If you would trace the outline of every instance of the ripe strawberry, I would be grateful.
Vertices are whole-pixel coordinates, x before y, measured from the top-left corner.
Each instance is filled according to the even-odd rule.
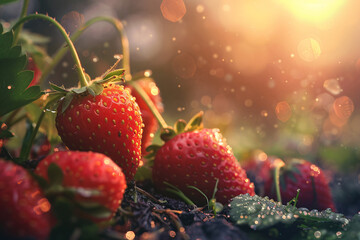
[[[139,94],[130,84],[128,87],[130,89],[131,93],[136,99],[136,101],[139,105],[144,125],[143,131],[142,144],[141,150],[143,156],[147,155],[146,148],[151,144],[154,133],[158,130],[158,123],[151,111],[146,103]],[[161,114],[163,111],[163,106],[162,102],[158,88],[153,80],[149,78],[141,80],[137,80],[137,82],[140,86],[150,98],[156,107]]]
[[[324,210],[330,208],[335,212],[335,207],[327,180],[325,175],[319,167],[307,161],[300,159],[294,159],[284,165],[280,168],[280,186],[281,196],[283,203],[287,203],[297,195],[297,189],[301,189],[300,190],[297,206],[312,209]],[[273,175],[266,184],[265,187],[266,194],[271,198],[276,199],[275,187],[274,186]]]
[[[135,100],[124,87],[110,83],[104,85],[101,94],[94,96],[88,93],[74,94],[69,106],[63,111],[65,105],[66,97],[59,105],[56,118],[56,126],[59,134],[62,140],[68,148],[72,150],[91,151],[102,153],[108,156],[121,167],[128,181],[132,180],[138,167],[141,156],[142,119],[140,114],[140,110]]]
[[[4,234],[14,237],[33,237],[37,239],[46,239],[50,232],[52,225],[49,212],[51,207],[47,199],[44,197],[42,192],[37,183],[25,169],[11,162],[0,159],[0,213],[0,231]]]
[[[32,146],[30,154],[30,158],[33,159],[40,159],[48,155],[51,149],[51,145],[47,137],[46,136],[42,136],[42,137],[37,139],[34,145]]]
[[[273,162],[274,162],[276,158],[271,156],[267,156],[263,151],[258,150],[253,153],[251,157],[247,159],[242,161],[241,165],[243,169],[245,169],[247,175],[252,182],[254,182],[255,186],[256,193],[261,196],[265,196],[265,189],[264,191],[265,183],[268,182],[271,177],[271,166]]]
[[[215,197],[218,202],[226,204],[234,197],[240,194],[248,193],[254,196],[254,186],[247,177],[245,171],[240,165],[234,156],[231,149],[226,143],[218,129],[204,129],[184,132],[167,141],[157,152],[155,157],[153,169],[153,180],[155,187],[163,191],[167,188],[164,181],[169,183],[180,189],[186,195],[197,204],[204,204],[204,197],[196,191],[187,186],[194,186],[200,189],[207,197],[211,198],[216,184],[216,179],[219,179],[218,186],[218,190]]]
[[[35,173],[48,180],[48,168],[51,163],[55,163],[62,169],[64,177],[62,185],[65,187],[81,188],[91,190],[96,190],[101,191],[99,195],[84,197],[86,196],[76,195],[76,199],[81,202],[98,203],[108,209],[114,214],[116,211],[123,197],[124,192],[126,188],[126,184],[125,177],[120,168],[108,157],[100,153],[71,151],[55,152],[43,159],[36,168]],[[101,221],[106,219],[97,219]]]
[[[30,84],[29,87],[33,86],[38,84],[42,73],[41,71],[36,65],[34,61],[30,56],[28,59],[28,64],[27,69],[33,71],[34,71],[34,75],[33,79]]]

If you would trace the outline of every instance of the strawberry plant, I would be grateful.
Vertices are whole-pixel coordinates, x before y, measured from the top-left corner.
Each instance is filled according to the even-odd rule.
[[[283,162],[280,158],[267,156],[264,152],[259,158],[251,158],[240,163],[235,153],[218,128],[204,126],[202,111],[187,122],[181,119],[170,126],[163,117],[164,108],[156,78],[150,77],[149,71],[131,72],[129,44],[122,22],[116,18],[99,16],[82,23],[70,36],[56,19],[44,14],[27,14],[29,0],[24,0],[20,17],[13,22],[0,24],[0,239],[16,238],[55,239],[245,239],[335,239],[356,239],[359,235],[359,215],[336,213],[335,199],[323,169],[309,161],[296,159]],[[98,22],[108,22],[120,36],[122,55],[117,55],[118,60],[98,77],[90,76],[85,70],[91,68],[80,61],[86,54],[78,55],[74,44],[88,28],[95,27]],[[65,41],[50,58],[46,50],[52,36],[42,36],[23,28],[26,22],[39,20],[47,22],[57,29]],[[68,51],[71,56],[77,76],[69,80],[74,87],[65,88],[63,84],[54,84],[49,76]],[[205,96],[201,103],[212,107]],[[0,0],[1,5],[15,0]],[[342,188],[342,195],[346,195],[347,188]],[[103,66],[110,65],[99,58]],[[173,10],[164,8],[162,3],[162,12]],[[199,60],[199,66],[206,63]]]

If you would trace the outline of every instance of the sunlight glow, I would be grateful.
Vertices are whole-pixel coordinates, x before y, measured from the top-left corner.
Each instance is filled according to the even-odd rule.
[[[319,22],[327,20],[330,17],[340,8],[344,1],[340,0],[279,0],[281,3],[283,5],[290,9],[295,16],[303,20],[306,20],[314,22]]]

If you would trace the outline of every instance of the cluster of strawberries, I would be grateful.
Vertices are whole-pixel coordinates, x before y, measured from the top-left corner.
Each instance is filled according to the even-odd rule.
[[[75,193],[74,201],[99,204],[107,209],[110,214],[94,217],[80,211],[75,212],[80,216],[99,222],[109,220],[115,213],[121,201],[128,182],[132,180],[142,160],[157,128],[157,122],[146,103],[131,85],[120,85],[105,82],[103,91],[96,95],[85,92],[75,94],[70,103],[64,104],[64,98],[58,105],[56,121],[58,132],[63,142],[70,150],[63,152],[56,152],[41,160],[34,173],[48,183],[41,187],[27,171],[19,166],[4,160],[0,159],[0,190],[2,194],[0,206],[5,206],[0,217],[3,230],[16,236],[31,236],[45,240],[56,221],[52,215],[51,205],[59,192],[67,190]],[[225,205],[234,197],[240,194],[255,194],[254,185],[247,177],[245,170],[241,166],[218,129],[204,129],[198,117],[187,123],[181,120],[172,128],[163,129],[161,136],[165,143],[156,149],[152,172],[152,179],[156,189],[165,193],[169,184],[176,187],[197,204],[204,204],[204,196],[189,186],[193,186],[201,190],[207,197],[211,197],[217,185],[215,199]],[[281,196],[284,202],[291,200],[296,194],[296,189],[301,189],[298,205],[311,208],[334,208],[325,177],[318,167],[305,161],[298,161],[288,165],[282,164]],[[246,168],[250,171],[259,168],[258,173],[266,184],[266,194],[273,197],[273,164],[268,158],[265,162],[248,164]],[[158,91],[151,91],[156,86],[153,81],[146,79],[137,82],[155,105],[158,111],[162,111],[162,104]],[[60,180],[55,180],[54,175],[61,175]],[[61,168],[61,173],[56,173],[55,168]]]

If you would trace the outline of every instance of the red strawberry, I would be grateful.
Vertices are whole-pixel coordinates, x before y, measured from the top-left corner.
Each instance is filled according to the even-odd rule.
[[[33,159],[38,159],[44,157],[49,154],[49,153],[51,149],[51,145],[47,137],[46,136],[42,136],[42,137],[37,139],[34,145],[32,146],[30,154],[30,158]]]
[[[30,56],[28,59],[28,64],[27,69],[33,71],[34,71],[34,75],[33,79],[30,84],[29,87],[33,86],[38,84],[42,73],[41,71],[36,65],[34,61]]]
[[[142,141],[142,147],[141,151],[143,156],[147,154],[146,149],[151,143],[154,135],[158,128],[158,123],[151,111],[146,103],[139,94],[130,84],[128,87],[130,89],[131,93],[136,99],[136,101],[139,105],[144,125]],[[163,106],[162,102],[158,88],[153,80],[149,78],[141,80],[137,80],[137,82],[140,86],[150,98],[156,107],[161,114],[163,111]]]
[[[249,179],[253,181],[255,185],[256,193],[261,196],[264,196],[265,192],[264,187],[265,183],[271,178],[271,166],[274,161],[276,158],[275,157],[267,156],[267,154],[262,151],[258,150],[256,150],[249,159],[244,160],[241,165],[245,170]]]
[[[169,140],[157,151],[154,162],[153,171],[153,180],[155,187],[161,190],[165,190],[166,186],[163,182],[165,181],[177,187],[186,195],[197,204],[204,204],[204,197],[194,190],[187,187],[194,186],[198,188],[211,199],[217,179],[219,179],[218,186],[218,190],[215,197],[217,201],[226,204],[234,197],[240,194],[248,193],[254,196],[254,186],[247,177],[245,170],[243,170],[237,160],[234,156],[231,149],[226,143],[218,129],[201,129],[182,133]]]
[[[50,232],[52,225],[49,212],[51,207],[47,199],[44,197],[42,192],[37,183],[25,169],[11,162],[0,159],[0,213],[0,231],[7,235],[14,237],[33,237],[37,239],[46,239]]]
[[[85,197],[77,195],[77,200],[84,202],[93,202],[98,203],[108,209],[113,213],[115,213],[123,197],[124,192],[126,188],[126,184],[125,177],[120,168],[108,157],[102,154],[91,152],[66,151],[62,152],[57,152],[50,155],[43,159],[36,168],[35,173],[48,180],[48,168],[51,163],[56,163],[62,170],[64,175],[63,184],[64,187],[84,188],[90,190],[96,190],[100,191],[100,194],[95,196]],[[98,219],[102,221],[106,219]]]
[[[297,206],[312,209],[324,210],[330,208],[335,212],[335,207],[331,193],[326,177],[319,167],[307,161],[300,159],[294,159],[289,162],[280,168],[280,187],[282,202],[287,203],[297,195],[297,189],[301,189],[300,190]],[[266,184],[265,189],[267,195],[272,198],[276,199],[275,189],[272,176]]]
[[[66,146],[72,150],[93,151],[102,153],[108,156],[121,167],[128,181],[132,180],[138,167],[141,156],[142,119],[140,114],[140,110],[135,100],[124,87],[110,83],[104,85],[104,90],[98,95],[94,96],[87,93],[78,94],[74,94],[70,104],[63,113],[64,101],[59,105],[56,120],[56,126],[59,134]]]

